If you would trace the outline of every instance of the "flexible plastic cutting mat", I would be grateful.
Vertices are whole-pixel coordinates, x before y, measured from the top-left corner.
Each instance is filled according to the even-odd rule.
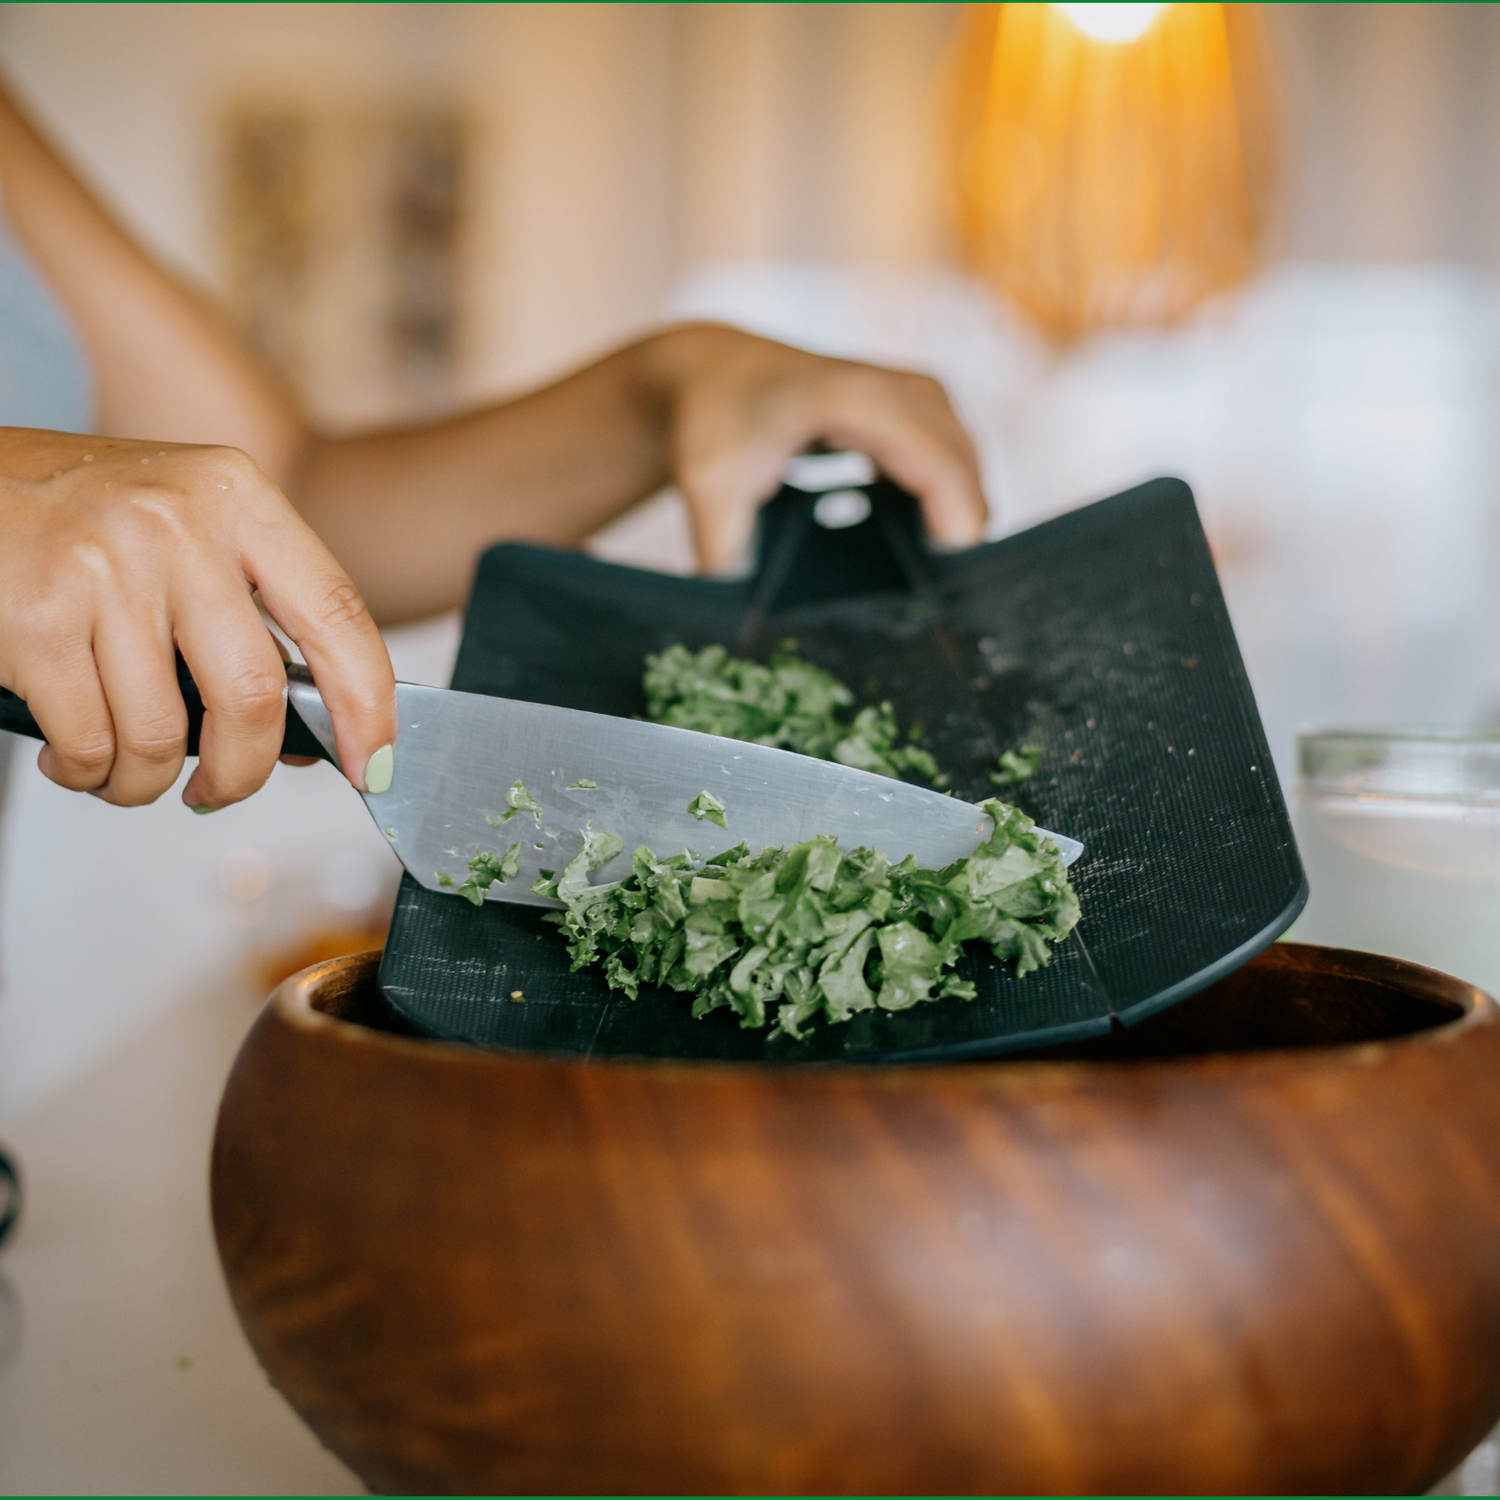
[[[1099,1034],[1173,1004],[1253,956],[1289,925],[1306,899],[1306,884],[1275,772],[1190,490],[1177,480],[1158,480],[994,543],[939,557],[921,549],[913,501],[883,482],[870,487],[870,518],[835,531],[816,523],[813,496],[786,489],[763,511],[759,571],[745,582],[674,578],[529,546],[502,544],[481,558],[453,682],[455,688],[627,716],[643,712],[643,658],[675,641],[763,658],[784,638],[852,687],[863,703],[891,699],[903,724],[925,724],[928,744],[961,798],[1008,797],[1045,826],[1081,839],[1087,850],[1071,872],[1084,915],[1047,969],[1020,980],[981,949],[958,971],[978,984],[978,997],[860,1015],[844,1026],[822,1024],[802,1043],[744,1028],[725,1010],[692,1020],[687,997],[655,990],[634,1001],[609,991],[598,971],[570,972],[562,939],[537,909],[490,902],[481,907],[403,881],[379,977],[388,1002],[420,1033],[487,1045],[588,1055],[794,1061],[926,1059],[986,1055]],[[1000,793],[988,780],[1004,748],[1042,746],[1037,775]]]

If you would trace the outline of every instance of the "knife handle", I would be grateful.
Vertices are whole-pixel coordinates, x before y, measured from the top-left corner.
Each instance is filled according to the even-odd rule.
[[[301,719],[288,701],[281,754],[306,756],[332,761],[333,757]],[[188,716],[187,755],[198,755],[201,729],[205,711],[201,695],[179,653],[176,663],[178,684]],[[0,729],[37,739],[46,739],[23,699],[5,689],[0,689]],[[306,668],[290,662],[287,668],[289,680],[311,682]]]

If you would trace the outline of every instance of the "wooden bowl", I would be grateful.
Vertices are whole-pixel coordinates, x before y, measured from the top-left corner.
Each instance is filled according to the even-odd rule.
[[[376,1490],[391,1492],[1421,1492],[1449,1470],[1500,1416],[1500,1009],[1471,986],[1400,961],[1284,944],[1211,989],[1126,1034],[1041,1059],[955,1065],[820,1069],[583,1061],[465,1049],[392,1034],[375,984],[376,954],[322,963],[282,984],[247,1037],[226,1088],[213,1150],[213,1208],[220,1253],[239,1318],[270,1377],[325,1443]]]

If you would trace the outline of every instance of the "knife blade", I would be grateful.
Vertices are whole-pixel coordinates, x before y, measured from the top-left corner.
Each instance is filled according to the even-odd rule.
[[[487,899],[551,908],[562,903],[529,890],[542,871],[560,872],[581,849],[588,826],[620,836],[626,853],[599,872],[605,881],[627,871],[629,853],[643,843],[661,857],[688,851],[705,859],[745,841],[755,850],[833,835],[844,848],[874,847],[895,861],[912,853],[923,868],[941,868],[971,853],[991,831],[990,819],[977,806],[916,785],[784,750],[608,715],[398,682],[398,731],[393,779],[387,792],[361,794],[371,815],[407,871],[427,889],[455,895],[475,854],[517,852],[517,873],[489,887]],[[285,753],[316,754],[339,765],[331,718],[305,665],[289,662]],[[23,700],[0,689],[0,728],[42,738]],[[204,705],[184,665],[179,662],[179,682],[189,716],[188,751],[196,755]],[[705,791],[725,806],[726,829],[688,812],[688,803]],[[506,793],[517,782],[539,803],[541,815],[509,808]],[[1067,865],[1083,851],[1080,842],[1050,833]]]
[[[626,851],[599,872],[604,881],[627,873],[630,852],[644,844],[661,857],[688,851],[705,859],[745,841],[755,850],[833,834],[844,847],[874,846],[894,861],[913,853],[922,867],[941,868],[971,853],[991,830],[991,820],[978,807],[919,786],[792,752],[672,727],[541,704],[403,683],[397,685],[398,729],[393,780],[385,793],[362,793],[368,810],[407,870],[427,889],[449,893],[468,876],[468,859],[481,852],[518,854],[517,874],[490,886],[487,899],[551,908],[562,903],[529,890],[542,871],[560,872],[581,849],[587,827],[619,835]],[[289,670],[289,702],[337,764],[331,719],[306,670]],[[726,828],[688,812],[688,804],[704,791],[724,805]],[[507,791],[518,782],[541,808],[540,814],[508,807]],[[1083,852],[1081,843],[1053,834],[1066,864]]]

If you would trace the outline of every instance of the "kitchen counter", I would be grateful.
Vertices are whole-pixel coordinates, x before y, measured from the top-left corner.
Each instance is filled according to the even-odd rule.
[[[25,1176],[25,1217],[0,1255],[0,1493],[363,1494],[361,1482],[319,1444],[265,1379],[235,1320],[220,1274],[209,1219],[207,1168],[215,1111],[225,1074],[259,1002],[243,988],[228,988],[170,1012],[113,1052],[96,1070],[0,1132]]]

